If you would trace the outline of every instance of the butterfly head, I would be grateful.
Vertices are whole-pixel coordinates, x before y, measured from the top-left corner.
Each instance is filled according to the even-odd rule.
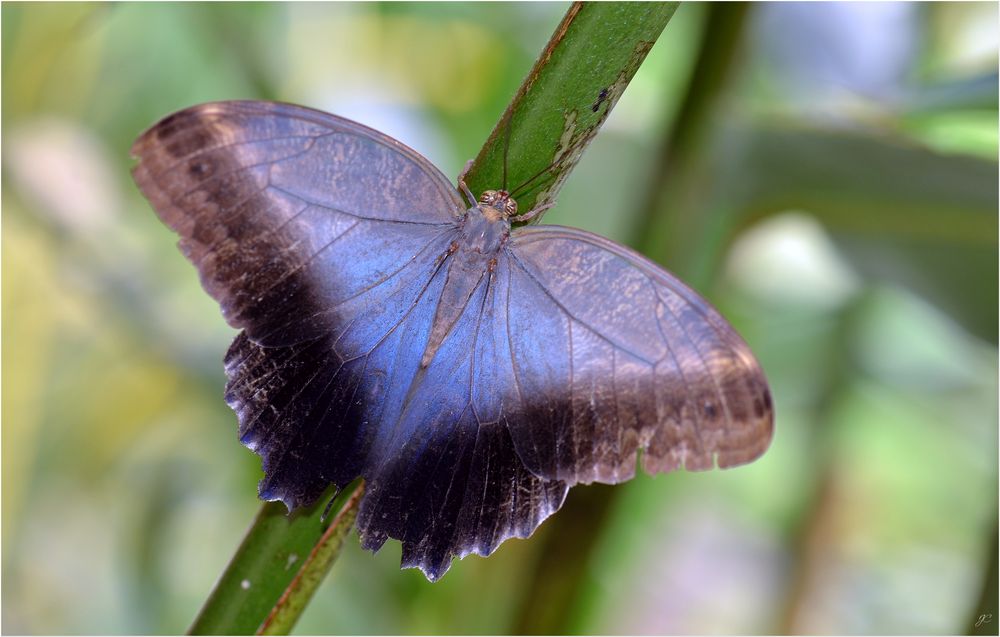
[[[517,214],[517,203],[510,195],[510,193],[504,190],[488,190],[483,192],[479,199],[479,203],[485,215],[489,216],[491,209],[500,215],[498,218],[508,218]]]

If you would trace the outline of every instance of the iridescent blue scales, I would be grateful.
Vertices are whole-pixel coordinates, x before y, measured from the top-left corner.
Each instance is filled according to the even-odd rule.
[[[260,102],[223,102],[197,106],[169,116],[141,136],[133,147],[136,181],[163,221],[181,236],[180,246],[238,334],[226,358],[227,400],[238,415],[240,440],[263,459],[262,499],[283,501],[291,510],[314,501],[331,484],[343,487],[360,476],[368,483],[357,523],[363,546],[377,551],[389,537],[403,542],[403,566],[420,567],[431,580],[441,577],[455,556],[490,553],[508,537],[526,537],[562,504],[569,487],[579,483],[624,481],[634,476],[638,462],[649,473],[727,467],[749,462],[764,452],[771,438],[773,415],[766,379],[746,344],[714,309],[680,281],[644,257],[601,237],[577,229],[541,225],[511,229],[509,210],[485,202],[471,206],[429,161],[391,138],[343,118],[295,106]]]

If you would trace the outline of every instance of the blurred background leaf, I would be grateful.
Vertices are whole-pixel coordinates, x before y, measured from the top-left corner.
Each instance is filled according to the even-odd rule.
[[[558,633],[949,633],[966,631],[995,601],[997,504],[997,6],[986,3],[681,5],[544,221],[579,226],[635,245],[686,278],[711,298],[749,341],[770,377],[779,415],[774,447],[754,465],[725,472],[645,477],[615,488],[574,488],[569,504],[530,540],[506,542],[491,558],[467,557],[434,586],[413,571],[399,572],[398,542],[371,556],[352,539],[296,630],[306,633],[503,633],[540,625],[537,600],[554,590],[560,602],[544,623]],[[550,3],[348,4],[4,4],[2,10],[3,230],[2,631],[9,633],[172,633],[186,628],[257,510],[258,459],[235,440],[235,418],[222,401],[222,356],[233,333],[128,177],[128,147],[139,132],[169,111],[212,99],[263,98],[301,103],[362,121],[416,148],[451,176],[476,154],[567,7]],[[553,561],[550,546],[580,547]]]

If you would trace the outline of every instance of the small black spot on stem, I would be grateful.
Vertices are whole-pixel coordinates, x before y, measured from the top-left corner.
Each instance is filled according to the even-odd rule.
[[[607,98],[609,93],[609,89],[605,88],[600,91],[597,99],[593,105],[592,104],[591,110],[596,113]]]

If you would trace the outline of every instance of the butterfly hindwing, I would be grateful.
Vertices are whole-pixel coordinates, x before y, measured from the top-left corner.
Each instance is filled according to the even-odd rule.
[[[383,421],[383,436],[376,444],[371,456],[380,460],[368,467],[366,496],[357,522],[364,547],[377,550],[388,536],[403,542],[403,565],[420,567],[432,580],[441,576],[449,566],[453,557],[474,553],[488,556],[505,538],[529,536],[540,523],[561,506],[568,487],[562,481],[542,479],[527,470],[517,454],[500,410],[488,411],[475,401],[477,391],[495,392],[503,387],[496,385],[488,370],[496,367],[495,351],[484,346],[502,323],[497,312],[506,306],[506,282],[485,275],[477,284],[447,339],[426,368],[412,367],[413,378],[401,377],[395,381],[400,411]],[[449,272],[441,271],[432,287],[439,285]]]

